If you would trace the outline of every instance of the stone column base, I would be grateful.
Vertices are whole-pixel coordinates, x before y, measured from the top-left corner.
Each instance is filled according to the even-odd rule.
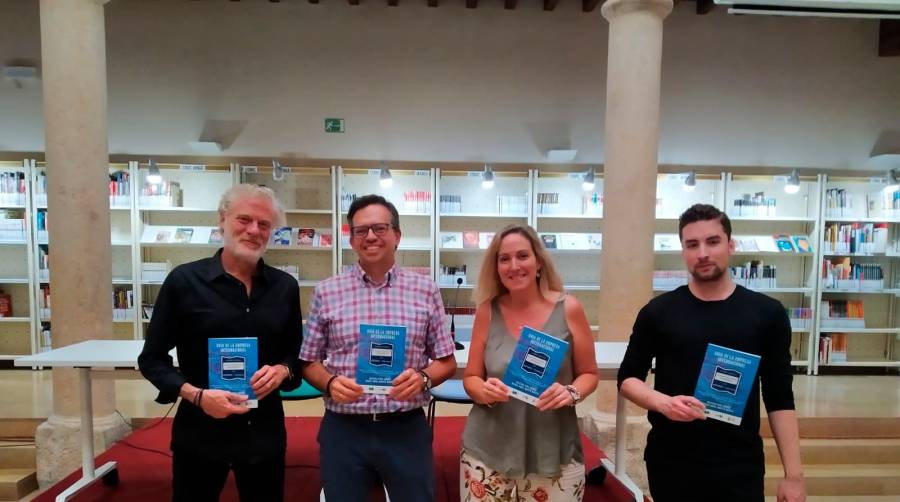
[[[80,469],[82,461],[81,444],[81,424],[79,418],[52,415],[37,427],[35,435],[37,475],[38,482],[41,490],[51,486],[74,471]],[[101,453],[118,440],[131,432],[130,428],[119,415],[109,415],[104,417],[95,417],[93,423],[95,456]]]
[[[647,479],[646,468],[643,458],[647,435],[650,429],[650,425],[645,414],[628,416],[625,438],[627,459],[625,465],[625,471],[633,481],[645,494],[649,494],[649,487]],[[581,430],[590,438],[592,442],[600,447],[612,461],[618,464],[619,459],[614,458],[616,449],[616,415],[593,409],[591,413],[581,418]]]

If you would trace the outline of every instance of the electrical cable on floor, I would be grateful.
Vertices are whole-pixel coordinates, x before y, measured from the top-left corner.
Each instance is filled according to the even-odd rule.
[[[147,452],[160,454],[170,458],[172,457],[171,451],[149,448],[136,445],[124,439],[117,441],[119,443],[134,449]],[[170,407],[165,414],[153,423],[139,430],[149,430],[161,424],[168,416],[178,403],[177,399]],[[117,409],[116,412],[121,418],[123,422],[133,431],[135,430],[131,423],[129,423],[121,413]]]

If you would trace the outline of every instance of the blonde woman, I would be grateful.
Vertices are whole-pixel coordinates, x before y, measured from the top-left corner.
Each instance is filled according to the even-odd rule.
[[[469,356],[464,378],[464,388],[475,403],[469,415],[463,437],[460,472],[460,496],[462,501],[581,501],[584,493],[584,473],[583,456],[574,405],[596,389],[598,380],[592,335],[582,306],[576,298],[564,294],[562,282],[547,252],[534,230],[528,226],[512,225],[497,233],[486,252],[474,296],[477,307]],[[541,395],[536,407],[509,397],[509,388],[501,381],[524,325],[569,342],[569,350],[553,384]]]

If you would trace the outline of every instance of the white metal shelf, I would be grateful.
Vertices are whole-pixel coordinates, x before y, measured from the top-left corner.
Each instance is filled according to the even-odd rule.
[[[27,323],[31,321],[31,317],[0,317],[0,323]]]
[[[439,216],[443,218],[514,218],[518,219],[527,218],[528,214],[491,213],[441,213]]]
[[[26,276],[25,278],[11,277],[0,277],[0,284],[29,284],[30,280]]]
[[[862,217],[827,217],[823,219],[824,223],[842,223],[840,222],[852,223],[856,222],[863,223],[887,223],[891,224],[900,223],[900,219],[894,218],[884,218]]]
[[[333,213],[333,209],[285,209],[285,214],[301,214],[330,215]]]
[[[333,250],[333,247],[329,246],[328,247],[318,246],[284,245],[275,246],[270,245],[266,251],[277,251],[281,250],[294,251],[316,251],[321,252],[325,251],[330,252]],[[221,244],[217,245],[221,247]]]
[[[875,335],[888,334],[895,334],[900,333],[900,328],[838,328],[819,326],[819,333],[835,333],[858,334],[871,334]]]
[[[813,223],[819,219],[815,217],[789,216],[733,216],[729,215],[729,219],[733,222],[794,222]]]
[[[603,220],[603,215],[579,214],[573,213],[571,214],[536,214],[535,217],[541,219],[575,219],[598,220]]]
[[[190,207],[139,207],[138,210],[145,212],[215,212],[219,211],[217,207],[212,208]]]
[[[819,367],[900,367],[900,361],[873,360],[871,361],[849,361],[843,362],[819,363]]]

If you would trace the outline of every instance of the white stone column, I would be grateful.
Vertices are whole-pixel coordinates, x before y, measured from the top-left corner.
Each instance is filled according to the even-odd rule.
[[[663,21],[673,8],[673,0],[609,0],[602,6],[602,13],[609,23],[609,34],[605,134],[603,251],[601,255],[601,291],[599,297],[600,341],[626,341],[630,335],[636,313],[652,298],[653,244],[655,212]],[[615,450],[615,383],[604,379],[599,388],[596,408],[585,426],[610,456]],[[628,449],[627,473],[644,489],[648,488],[642,456],[648,429],[645,412],[631,404],[626,438]]]
[[[85,340],[112,338],[110,214],[108,196],[107,100],[104,6],[107,0],[40,0],[43,94],[48,192],[48,226],[50,245],[53,347],[57,348]],[[53,371],[53,413],[36,431],[38,481],[43,488],[81,467],[79,386],[76,371],[57,369]],[[124,434],[126,426],[114,413],[114,390],[111,381],[94,382],[95,446],[98,453]]]

